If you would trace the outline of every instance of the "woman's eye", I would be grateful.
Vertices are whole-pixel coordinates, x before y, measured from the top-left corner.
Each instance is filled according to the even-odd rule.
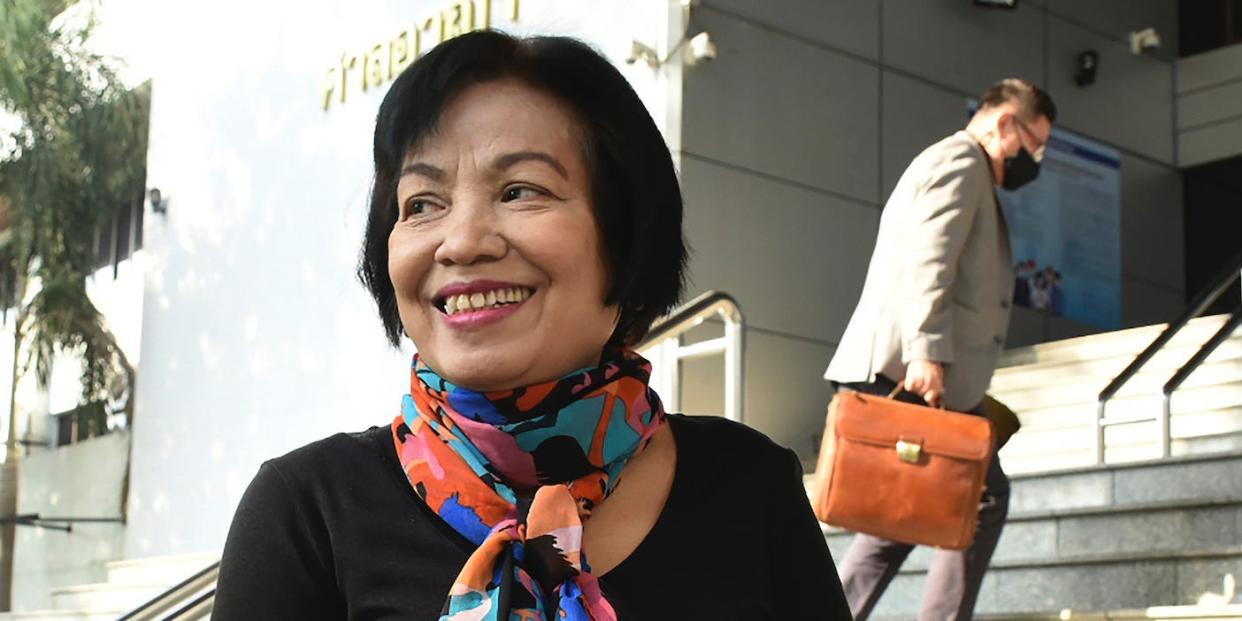
[[[424,198],[413,198],[407,201],[404,213],[404,217],[414,217],[424,215],[437,209],[438,207],[436,204]]]
[[[531,187],[525,186],[513,186],[505,189],[503,196],[503,202],[507,202],[541,196],[542,192]]]

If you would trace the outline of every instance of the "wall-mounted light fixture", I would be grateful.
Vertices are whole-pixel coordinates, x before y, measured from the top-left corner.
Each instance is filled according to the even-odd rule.
[[[1076,84],[1081,87],[1087,86],[1093,84],[1095,80],[1099,59],[1099,55],[1097,51],[1093,50],[1084,50],[1077,57],[1074,79]]]
[[[163,196],[159,188],[152,187],[148,192],[148,198],[153,212],[159,214],[166,214],[168,205],[168,198]]]

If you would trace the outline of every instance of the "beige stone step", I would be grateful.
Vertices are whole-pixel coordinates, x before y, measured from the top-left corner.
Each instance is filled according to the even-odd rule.
[[[995,394],[1053,385],[1068,380],[1091,381],[1097,384],[1097,393],[1134,359],[1134,354],[1130,353],[1104,358],[1049,363],[996,369],[988,392]],[[1197,352],[1203,343],[1194,343],[1188,346],[1165,349],[1152,358],[1126,386],[1132,385],[1139,377],[1149,375],[1163,376],[1156,380],[1157,385],[1161,385]],[[1221,344],[1207,360],[1208,364],[1224,360],[1235,360],[1242,357],[1242,336],[1235,336]]]
[[[1128,353],[1132,356],[1141,351],[1163,332],[1167,323],[1069,339],[1009,350],[1003,353],[999,362],[1001,368],[1038,364],[1105,358]],[[1219,329],[1228,318],[1225,314],[1194,319],[1185,326],[1168,346],[1173,347],[1185,346],[1189,343],[1201,344]]]

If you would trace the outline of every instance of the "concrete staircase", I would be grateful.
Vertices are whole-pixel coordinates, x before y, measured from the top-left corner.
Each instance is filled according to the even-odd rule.
[[[1012,478],[1010,515],[978,601],[977,614],[986,619],[1242,619],[1242,599],[1231,592],[1227,581],[1242,582],[1242,334],[1235,334],[1175,393],[1172,403],[1172,459],[1157,460],[1159,431],[1154,421],[1121,425],[1106,430],[1106,465],[1093,463],[1096,394],[1166,327],[1158,325],[1050,343],[1005,352],[989,392],[1016,411],[1024,426],[1001,452],[1001,462]],[[1194,320],[1109,403],[1108,415],[1153,416],[1161,410],[1161,386],[1226,321],[1224,315]],[[915,619],[932,550],[918,547],[904,565],[873,614],[876,619]],[[844,558],[853,534],[825,526],[825,536],[837,562]]]
[[[1096,394],[1166,327],[1157,325],[1037,345],[1005,352],[989,392],[1018,413],[1024,427],[1000,453],[1008,473],[1047,471],[1093,464]],[[1172,451],[1175,456],[1242,450],[1242,333],[1235,333],[1175,392],[1172,401]],[[1108,415],[1155,416],[1162,408],[1161,387],[1224,322],[1227,316],[1213,316],[1193,320],[1108,403]],[[1152,421],[1110,426],[1106,431],[1106,461],[1112,463],[1142,460],[1158,456],[1159,427]]]
[[[977,614],[996,619],[1099,618],[1155,618],[1131,616],[1135,610],[1147,611],[1152,606],[1194,605],[1207,594],[1221,593],[1226,574],[1242,582],[1242,452],[1013,476],[1010,515],[978,601]],[[874,619],[911,619],[916,617],[932,549],[916,548],[877,606]],[[853,534],[825,526],[825,534],[835,560],[844,558]],[[1234,606],[1231,615],[1166,618],[1242,618],[1242,607]],[[1091,612],[1097,616],[1065,615],[1062,611]],[[1130,611],[1130,617],[1115,611]]]
[[[52,609],[44,610],[0,613],[0,621],[34,620],[45,621],[111,621],[165,591],[219,559],[204,555],[186,555],[115,561],[106,564],[107,582],[55,588],[51,593]]]

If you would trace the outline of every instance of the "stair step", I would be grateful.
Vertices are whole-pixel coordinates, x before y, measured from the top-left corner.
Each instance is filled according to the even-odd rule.
[[[76,611],[56,610],[44,610],[0,613],[0,621],[113,621],[123,614],[124,610],[115,610]]]
[[[1002,453],[1002,460],[1007,473],[1012,475],[1046,472],[1093,465],[1095,457],[1093,448],[1082,447],[1055,452],[1034,452],[1026,454]],[[1191,438],[1174,438],[1171,443],[1171,453],[1174,458],[1232,454],[1242,450],[1242,431],[1224,434],[1215,434]],[[1110,465],[1121,465],[1148,461],[1158,456],[1158,446],[1154,424],[1149,424],[1150,434],[1149,441],[1128,446],[1109,446],[1106,452],[1106,457]],[[1083,434],[1090,432],[1085,428]]]
[[[1096,507],[1129,506],[1151,503],[1191,503],[1242,499],[1242,452],[1156,459],[1124,464],[1092,465],[1069,470],[1011,475],[1010,512],[1016,514],[1030,512],[1080,509]]]
[[[1170,403],[1173,415],[1242,407],[1242,381],[1229,383],[1184,388],[1174,393]],[[1097,413],[1097,404],[1094,398],[1073,403],[1025,409],[1013,408],[1023,423],[1023,431],[1035,428],[1052,428],[1094,424]],[[1144,394],[1133,394],[1116,397],[1107,403],[1105,413],[1109,416],[1136,416],[1155,417],[1163,410],[1163,398],[1158,389]]]
[[[1085,404],[1095,405],[1099,394],[1112,376],[1095,376],[1083,374],[1067,374],[1056,380],[1051,380],[1041,385],[1004,390],[990,389],[990,394],[1017,412],[1024,413],[1028,411],[1064,405]],[[1242,385],[1242,339],[1239,339],[1238,353],[1208,361],[1199,367],[1174,394],[1175,398],[1189,389],[1217,385]],[[1109,403],[1126,397],[1160,395],[1164,385],[1177,369],[1150,369],[1135,376],[1116,393]]]
[[[1086,558],[1070,563],[1046,563],[996,562],[990,569],[984,580],[976,609],[980,617],[990,614],[1045,614],[1051,610],[1123,610],[1162,606],[1195,604],[1200,595],[1220,589],[1223,575],[1235,572],[1242,561],[1242,549],[1189,552],[1172,555],[1115,555]],[[926,577],[926,570],[903,569],[894,579],[876,609],[875,618],[913,618],[917,615]]]
[[[980,615],[974,617],[979,621],[1197,621],[1220,620],[1242,620],[1242,604],[1227,604],[1218,606],[1185,605],[1181,606],[1156,606],[1139,609],[1106,611],[1100,612],[1082,612],[1066,609],[1057,612],[1039,613],[1019,613]]]
[[[1024,437],[1016,437],[1001,452],[1002,463],[1007,471],[1013,473],[1058,469],[1080,465],[1090,465],[1095,458],[1093,429],[1087,426],[1067,429],[1023,431]],[[1238,451],[1242,446],[1242,414],[1234,412],[1229,414],[1229,423],[1216,426],[1198,418],[1187,421],[1173,420],[1173,436],[1170,449],[1173,456],[1187,456]],[[1150,460],[1159,456],[1159,430],[1154,421],[1107,428],[1105,432],[1106,449],[1105,458],[1108,463],[1115,464]],[[1210,412],[1202,417],[1213,417]]]
[[[1102,379],[1101,388],[1134,360],[1137,352],[1118,352],[1110,356],[1093,358],[1071,359],[1014,366],[998,367],[994,373],[991,386],[992,391],[1003,391],[1038,386],[1069,377],[1081,377],[1088,376]],[[1201,347],[1203,341],[1189,341],[1183,344],[1168,345],[1149,360],[1141,369],[1145,372],[1159,371],[1168,374],[1184,365]],[[1236,357],[1242,347],[1242,333],[1222,342],[1207,360],[1210,361]]]
[[[203,554],[187,554],[114,561],[107,563],[108,582],[114,584],[166,584],[170,586],[216,562],[220,557]]]
[[[145,584],[119,584],[107,583],[89,584],[58,588],[51,591],[52,608],[62,610],[126,610],[156,596],[168,588],[168,582]]]
[[[1043,426],[1023,427],[1001,451],[1002,458],[1015,457],[1031,454],[1052,454],[1080,449],[1094,449],[1096,439],[1094,411],[1090,417],[1082,417],[1075,423]],[[1189,439],[1238,433],[1242,430],[1242,403],[1225,408],[1189,413],[1173,414],[1170,419],[1170,434],[1172,440]],[[1155,420],[1143,420],[1137,418],[1125,423],[1109,425],[1105,430],[1105,441],[1108,448],[1120,448],[1137,444],[1152,445],[1158,441],[1160,432]]]
[[[1162,333],[1168,324],[1153,325],[1069,339],[1009,350],[1002,354],[998,365],[1005,368],[1033,364],[1102,358],[1129,352],[1132,356],[1140,352]],[[1167,346],[1177,347],[1189,342],[1200,344],[1217,332],[1227,319],[1227,314],[1192,319]]]
[[[6,613],[0,613],[0,621],[22,621],[27,620],[36,621],[113,621],[123,614],[122,610],[84,611],[44,610],[40,611],[33,611]]]
[[[1069,512],[1036,512],[1010,515],[993,558],[993,565],[1040,566],[1112,561],[1119,557],[1149,559],[1187,556],[1193,558],[1217,555],[1242,554],[1242,500],[1206,503],[1165,503],[1118,507],[1107,507]],[[836,559],[845,554],[854,533],[833,527],[824,527],[826,539]],[[925,569],[931,561],[933,549],[917,548],[902,568],[912,570]]]

